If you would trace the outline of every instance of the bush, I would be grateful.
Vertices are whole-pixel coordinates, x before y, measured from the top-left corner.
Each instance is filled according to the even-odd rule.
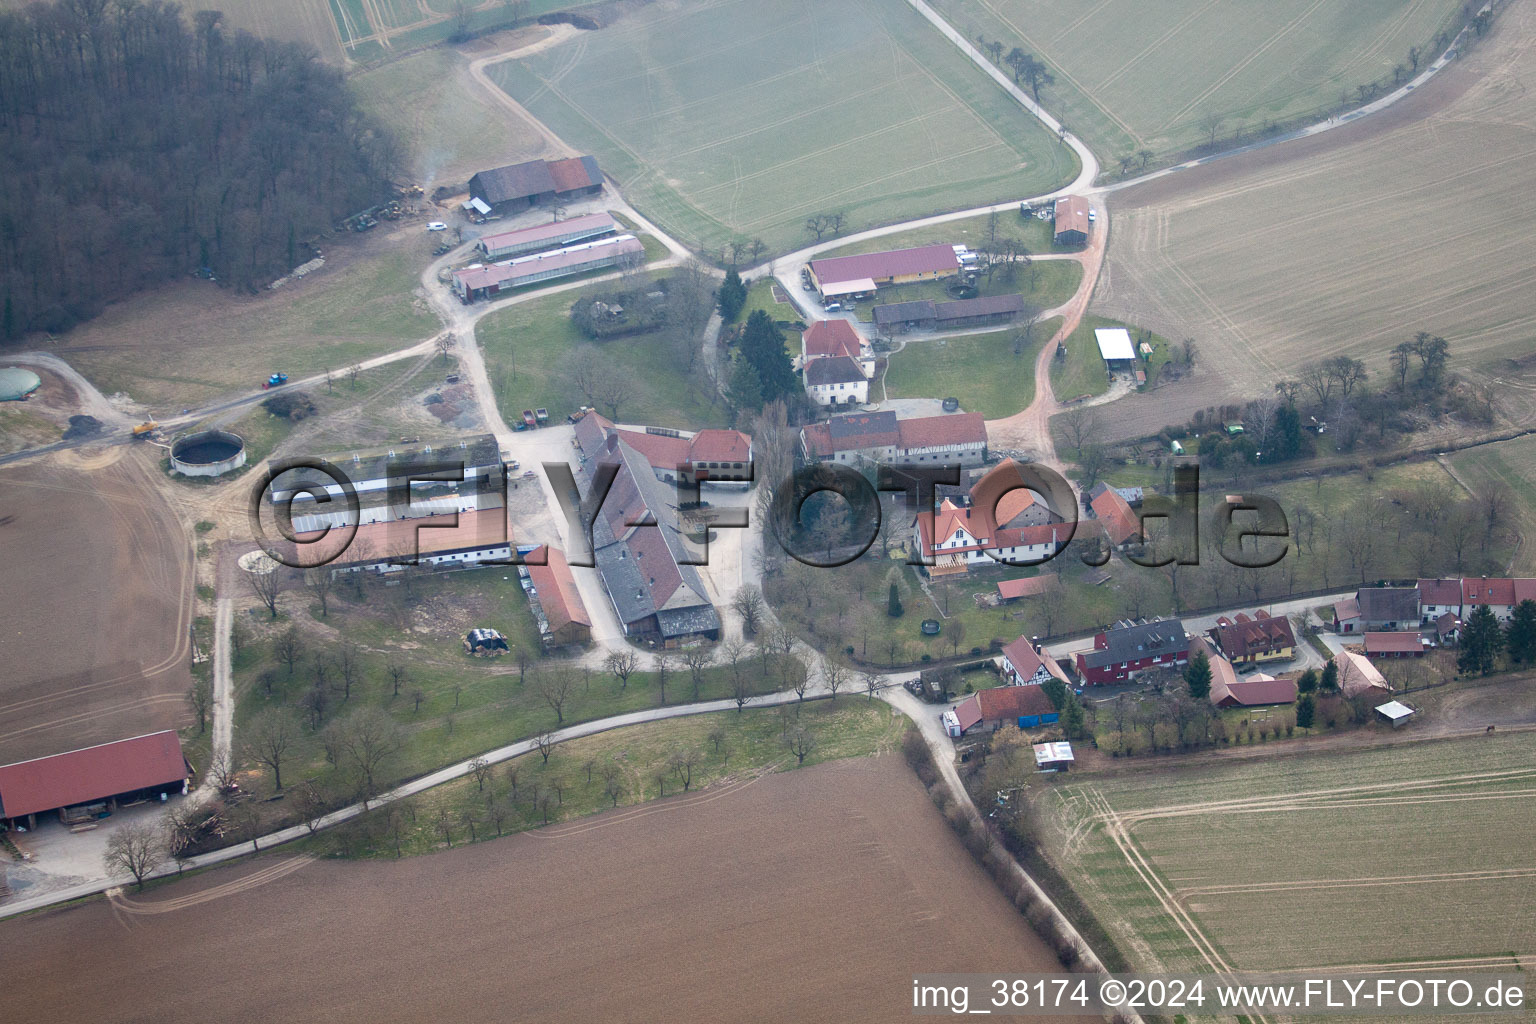
[[[263,401],[262,406],[272,415],[295,422],[302,420],[316,411],[314,401],[307,393],[300,391],[293,391],[272,396]]]

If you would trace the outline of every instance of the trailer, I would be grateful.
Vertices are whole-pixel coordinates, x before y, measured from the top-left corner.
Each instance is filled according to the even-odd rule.
[[[536,423],[540,426],[548,425],[549,420],[549,414],[547,409],[540,408],[535,410]]]
[[[533,410],[529,409],[522,410],[522,421],[526,429],[534,429],[537,425],[537,421]]]

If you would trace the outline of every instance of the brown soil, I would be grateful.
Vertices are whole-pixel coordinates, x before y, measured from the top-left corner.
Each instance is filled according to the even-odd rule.
[[[1425,122],[1449,108],[1482,78],[1481,68],[1452,64],[1420,89],[1377,114],[1321,134],[1250,152],[1180,172],[1113,194],[1109,203],[1115,216],[1167,207],[1184,207],[1265,187],[1258,173],[1275,174],[1287,168],[1300,169],[1339,152],[1367,146]],[[1171,308],[1165,297],[1147,289],[1138,259],[1123,232],[1119,245],[1111,245],[1092,304],[1094,313],[1128,319],[1176,341],[1195,334],[1206,359],[1198,359],[1193,374],[1178,382],[1116,401],[1104,439],[1115,441],[1152,435],[1165,426],[1185,423],[1193,410],[1238,399],[1245,391],[1236,368],[1226,358],[1226,338],[1205,336],[1189,322],[1184,310]],[[1264,269],[1255,266],[1255,289],[1262,292]],[[1234,233],[1242,233],[1248,225],[1233,224]],[[1391,169],[1383,166],[1382,172],[1390,178]]]
[[[273,859],[219,871],[140,897],[132,894],[0,925],[10,973],[29,979],[7,994],[7,1011],[21,1021],[206,1021],[209,1015],[246,1021],[325,1020],[332,1023],[438,1020],[642,1021],[892,1021],[909,1015],[913,971],[1048,971],[1056,961],[964,852],[901,760],[888,755],[774,775],[723,797],[618,821],[600,815],[554,839],[537,832],[401,862],[314,862],[249,889],[229,884],[275,865]]]
[[[0,761],[11,762],[183,724],[187,716],[185,694],[190,683],[188,642],[193,565],[190,543],[156,487],[149,453],[119,449],[97,469],[78,458],[19,466],[0,471],[0,563],[4,569],[7,610],[0,648]]]

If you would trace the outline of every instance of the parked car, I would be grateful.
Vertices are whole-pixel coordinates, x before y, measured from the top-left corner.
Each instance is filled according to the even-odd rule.
[[[828,312],[838,312],[842,311],[843,307],[840,302],[831,302],[824,305],[824,310]]]
[[[438,221],[434,221],[427,224],[427,230],[430,232],[436,232],[445,231],[447,227],[446,223]]]

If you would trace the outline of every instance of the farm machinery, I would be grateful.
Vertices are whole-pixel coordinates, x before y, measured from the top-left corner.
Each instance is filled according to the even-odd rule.
[[[268,379],[262,385],[263,389],[268,389],[278,387],[288,382],[289,378],[287,373],[277,372],[270,375]]]

